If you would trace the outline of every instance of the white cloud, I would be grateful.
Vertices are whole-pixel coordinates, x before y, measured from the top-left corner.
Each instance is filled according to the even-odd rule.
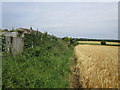
[[[118,31],[117,27],[117,23],[118,17],[117,18],[118,12],[118,8],[117,3],[3,3],[3,8],[4,10],[3,15],[4,13],[3,22],[4,23],[3,27],[10,26],[20,27],[21,26],[28,27],[31,25],[35,27],[35,28],[39,28],[40,30],[47,31],[53,34],[60,36],[69,35],[78,36],[81,34],[89,37],[93,36],[97,37],[98,33],[99,34],[105,33],[104,34],[108,33],[105,38],[109,37],[110,38],[108,35],[114,36],[115,39],[115,34],[117,39],[117,31]],[[113,33],[114,35],[110,35]]]

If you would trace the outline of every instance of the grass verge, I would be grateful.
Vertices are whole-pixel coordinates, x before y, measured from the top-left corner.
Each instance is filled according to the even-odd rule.
[[[2,76],[2,83],[3,83],[2,87],[5,88],[69,88],[70,78],[69,79],[71,71],[70,70],[70,66],[72,62],[73,52],[73,47],[71,46],[69,46],[60,39],[51,36],[46,34],[44,35],[42,34],[38,36],[37,36],[33,34],[25,37],[25,44],[24,51],[22,54],[18,55],[13,55],[9,53],[3,52],[3,56],[2,61],[3,61]],[[31,45],[32,44],[34,45]]]

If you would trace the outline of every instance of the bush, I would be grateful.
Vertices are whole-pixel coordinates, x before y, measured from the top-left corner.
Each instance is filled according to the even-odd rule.
[[[61,40],[67,41],[65,42],[70,42],[70,38],[69,37],[65,37]]]
[[[102,40],[101,43],[101,45],[106,45],[106,41]]]
[[[2,61],[3,59],[2,66],[3,67],[2,74],[2,87],[5,88],[67,88],[71,86],[69,86],[70,68],[72,59],[69,57],[73,57],[73,49],[72,47],[68,47],[68,43],[66,43],[60,39],[56,37],[51,36],[46,34],[42,34],[36,35],[33,33],[31,34],[26,34],[24,38],[24,52],[20,55],[18,55],[14,56],[8,53],[3,52]]]
[[[71,39],[70,41],[70,45],[71,44],[75,46],[79,44],[77,40],[75,39]]]

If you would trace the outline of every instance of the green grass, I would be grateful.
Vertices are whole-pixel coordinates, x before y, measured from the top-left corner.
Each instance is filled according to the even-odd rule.
[[[19,55],[15,55],[15,56],[9,53],[3,53],[2,64],[3,65],[2,70],[2,78],[3,88],[69,88],[70,75],[71,71],[70,70],[70,66],[72,62],[73,52],[73,48],[72,46],[70,47],[60,39],[57,38],[53,36],[50,36],[46,34],[44,35],[42,34],[38,36],[33,34],[29,35],[26,35],[25,40],[25,46],[24,51],[23,53]],[[31,42],[35,43],[34,44],[33,47],[31,47]],[[42,39],[42,40],[40,39],[41,37]],[[52,37],[52,42],[51,40]]]

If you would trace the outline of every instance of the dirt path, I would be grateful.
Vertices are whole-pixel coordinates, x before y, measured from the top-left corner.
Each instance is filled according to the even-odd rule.
[[[71,83],[70,88],[82,88],[82,84],[79,82],[80,78],[79,71],[77,67],[76,68],[77,63],[77,59],[75,55],[74,54],[74,58],[73,61],[74,59],[73,64],[71,67],[71,73],[72,71],[71,79]]]

